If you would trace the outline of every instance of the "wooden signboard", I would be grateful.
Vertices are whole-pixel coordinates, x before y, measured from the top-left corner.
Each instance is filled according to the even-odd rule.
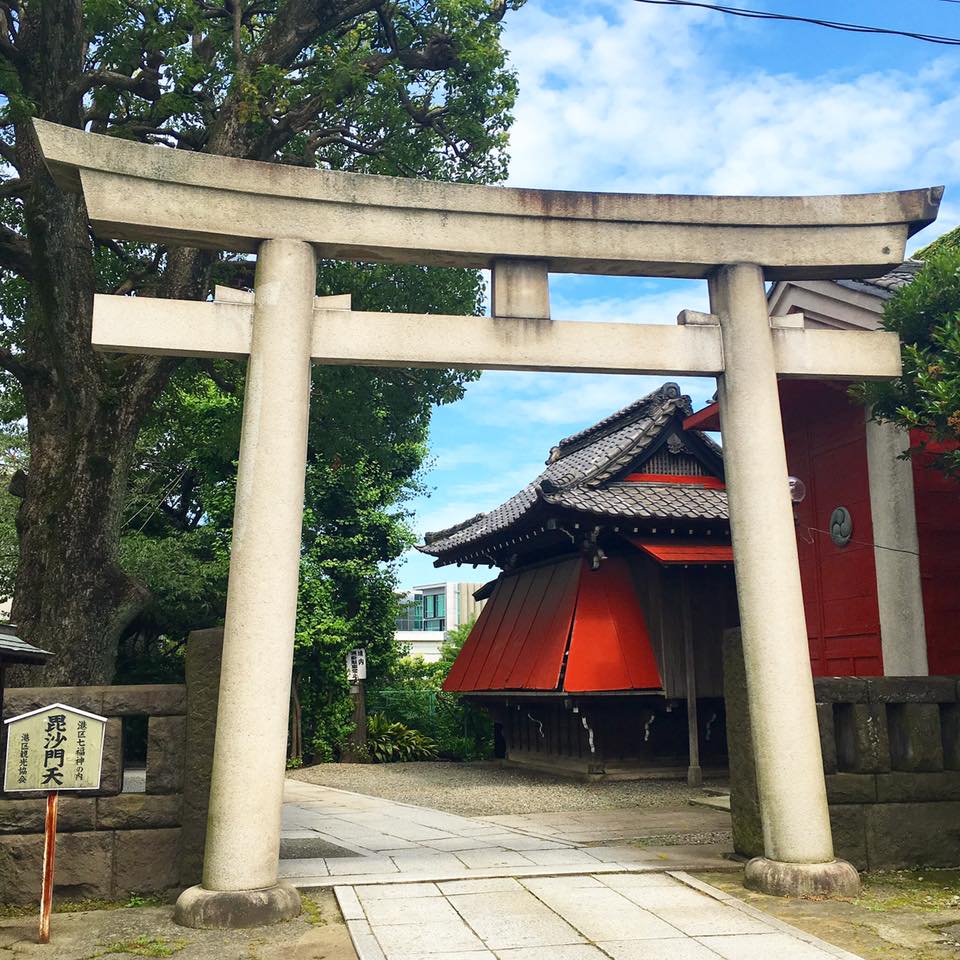
[[[349,682],[354,683],[366,679],[367,674],[366,655],[366,648],[357,648],[350,651],[346,656],[347,676]]]
[[[39,932],[40,944],[49,942],[55,855],[58,797],[60,791],[86,791],[99,789],[106,718],[62,704],[56,703],[6,720],[7,732],[4,784],[5,793],[46,791],[46,810]]]
[[[62,704],[57,703],[8,719],[5,723],[7,727],[7,744],[4,783],[4,792],[69,791],[99,790],[100,784],[103,746],[106,718]]]

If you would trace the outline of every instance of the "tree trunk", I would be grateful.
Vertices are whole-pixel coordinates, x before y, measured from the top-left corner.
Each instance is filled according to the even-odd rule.
[[[149,597],[144,588],[122,571],[116,562],[128,477],[142,421],[169,378],[174,362],[155,358],[119,357],[97,354],[91,347],[92,311],[96,280],[86,209],[81,196],[62,192],[50,178],[28,119],[16,124],[16,151],[21,178],[30,183],[23,205],[31,254],[31,289],[24,325],[24,351],[15,357],[26,404],[30,452],[29,474],[16,477],[10,489],[22,500],[17,517],[20,551],[12,614],[23,638],[55,654],[48,666],[11,670],[12,683],[95,684],[112,682],[119,638]],[[80,102],[67,100],[64,92],[83,69],[82,0],[60,0],[55,4],[41,3],[22,19],[20,46],[28,59],[20,77],[38,115],[62,124],[81,126]],[[167,296],[197,296],[206,262],[196,251],[183,250],[169,257]]]

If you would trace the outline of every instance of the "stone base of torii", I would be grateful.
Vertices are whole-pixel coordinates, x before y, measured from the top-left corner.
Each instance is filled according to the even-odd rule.
[[[93,228],[103,236],[257,253],[254,296],[224,292],[208,303],[97,296],[92,342],[98,349],[189,356],[249,357],[236,499],[217,732],[202,884],[182,893],[175,912],[179,923],[200,927],[248,926],[288,918],[300,911],[297,892],[277,879],[303,499],[311,362],[352,364],[700,375],[717,377],[731,527],[766,854],[745,866],[746,885],[771,893],[853,896],[860,890],[857,871],[834,856],[821,756],[777,387],[777,377],[882,378],[900,374],[899,345],[894,334],[796,329],[768,318],[765,280],[878,275],[902,260],[906,238],[936,218],[941,190],[817,198],[734,198],[569,193],[412,181],[254,163],[120,141],[37,121],[36,131],[50,171],[64,189],[83,190]],[[492,318],[352,312],[345,298],[314,298],[316,257],[490,268],[493,274]],[[551,272],[700,278],[710,285],[711,315],[685,313],[677,326],[551,321],[547,276]]]

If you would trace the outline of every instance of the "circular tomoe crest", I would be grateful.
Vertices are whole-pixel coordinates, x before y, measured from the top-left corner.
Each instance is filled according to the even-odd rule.
[[[838,506],[833,511],[830,518],[829,529],[832,542],[839,547],[845,547],[851,540],[853,529],[852,516],[846,507]]]

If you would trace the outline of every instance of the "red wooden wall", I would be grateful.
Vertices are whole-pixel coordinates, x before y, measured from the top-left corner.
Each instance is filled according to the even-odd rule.
[[[806,483],[807,498],[796,507],[798,548],[812,667],[817,676],[859,676],[882,675],[883,669],[866,452],[866,440],[863,408],[852,404],[842,387],[803,381],[781,382],[781,401],[789,472]],[[836,506],[846,506],[853,517],[853,540],[845,547],[834,546],[828,533],[830,515]]]
[[[960,485],[927,466],[928,458],[914,457],[913,466],[922,588],[927,642],[929,670],[931,674],[960,674]]]

